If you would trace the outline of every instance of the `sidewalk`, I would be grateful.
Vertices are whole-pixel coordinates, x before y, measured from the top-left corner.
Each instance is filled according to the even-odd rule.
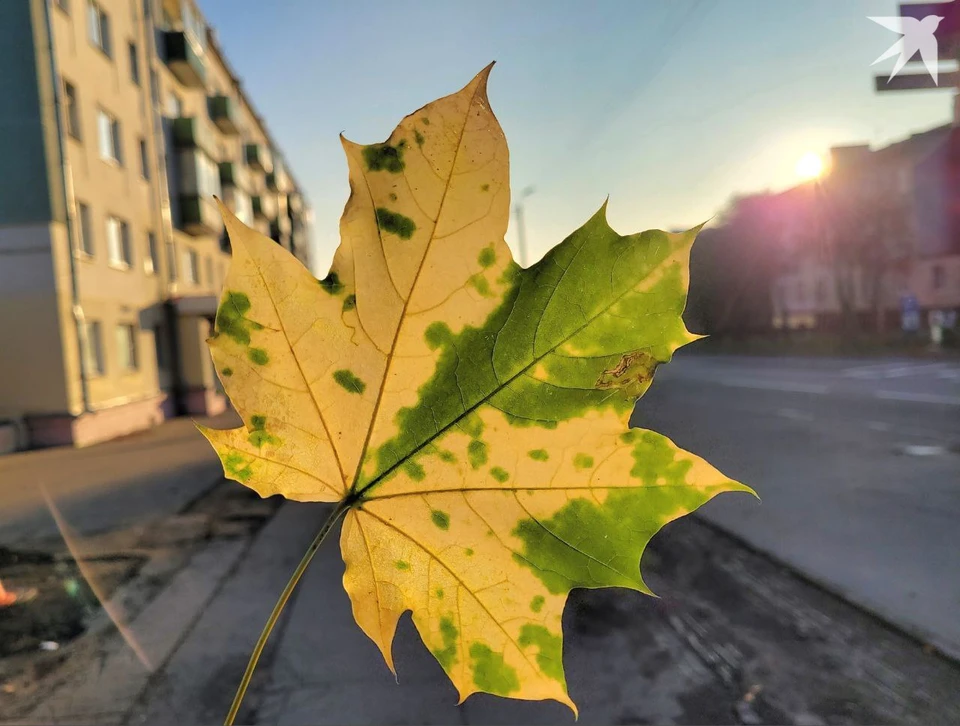
[[[810,584],[692,517],[670,525],[644,557],[645,574],[660,600],[621,590],[576,591],[566,607],[564,657],[571,694],[581,708],[581,723],[708,722],[720,723],[945,722],[960,720],[960,668],[853,607]],[[394,649],[400,684],[395,682],[373,644],[356,628],[341,582],[343,565],[333,537],[316,558],[278,626],[251,687],[238,723],[316,724],[483,723],[573,723],[572,715],[557,703],[529,703],[476,694],[458,708],[456,692],[421,643],[408,617],[402,619]],[[324,506],[287,503],[258,539],[125,719],[126,724],[205,723],[218,721],[226,711],[252,645],[279,592],[325,514]]]
[[[146,520],[163,516],[180,510],[221,475],[221,468],[216,455],[189,418],[176,418],[150,430],[82,449],[63,447],[23,452],[0,456],[0,546],[34,546],[59,540],[59,532],[47,509],[41,489],[45,487],[70,526],[81,535],[89,535],[113,529],[121,529]],[[235,425],[235,414],[229,412],[203,422],[219,427]]]

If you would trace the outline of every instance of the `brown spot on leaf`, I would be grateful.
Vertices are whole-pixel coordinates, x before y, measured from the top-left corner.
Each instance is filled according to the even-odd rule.
[[[596,388],[603,390],[617,388],[623,390],[627,395],[638,396],[642,395],[649,386],[659,361],[651,355],[642,351],[635,351],[622,355],[618,364],[614,368],[603,371],[597,381]]]

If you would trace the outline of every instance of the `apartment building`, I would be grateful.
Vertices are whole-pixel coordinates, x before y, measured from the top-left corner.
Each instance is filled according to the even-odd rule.
[[[190,0],[19,0],[2,4],[0,15],[0,222],[0,446],[85,445],[148,427],[170,416],[214,414],[227,405],[203,341],[209,336],[230,249],[212,196],[219,196],[241,219],[288,249],[307,265],[310,212],[301,191],[200,12]]]
[[[960,134],[955,126],[943,125],[879,149],[862,145],[833,148],[826,178],[788,190],[780,196],[787,201],[779,220],[780,235],[772,241],[782,255],[780,272],[772,282],[773,326],[784,328],[831,328],[840,325],[844,307],[858,320],[859,327],[866,330],[894,330],[900,327],[901,306],[905,298],[912,300],[925,324],[942,313],[960,310]]]

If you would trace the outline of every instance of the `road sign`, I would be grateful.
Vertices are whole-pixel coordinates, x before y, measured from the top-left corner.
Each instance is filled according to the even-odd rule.
[[[875,90],[879,92],[894,91],[955,88],[960,82],[960,72],[939,73],[939,85],[935,84],[930,74],[924,73],[899,74],[888,80],[888,76],[875,76]]]
[[[900,300],[901,316],[901,326],[903,331],[910,332],[916,332],[920,327],[920,309],[918,301],[915,295],[903,295]]]

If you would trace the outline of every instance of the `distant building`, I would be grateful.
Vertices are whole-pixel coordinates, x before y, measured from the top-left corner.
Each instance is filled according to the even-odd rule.
[[[899,326],[901,302],[905,297],[914,299],[923,314],[960,307],[960,131],[947,124],[875,151],[864,145],[833,148],[828,176],[783,193],[794,200],[792,212],[784,216],[777,244],[782,254],[781,269],[771,288],[775,328],[842,328],[846,313],[860,329],[890,330]]]
[[[15,433],[20,445],[88,444],[144,428],[175,414],[206,414],[221,411],[226,403],[205,347],[230,251],[212,196],[217,194],[240,218],[308,262],[308,210],[302,193],[197,8],[190,0],[15,0],[0,7],[0,155],[4,172],[0,177],[0,425]]]

